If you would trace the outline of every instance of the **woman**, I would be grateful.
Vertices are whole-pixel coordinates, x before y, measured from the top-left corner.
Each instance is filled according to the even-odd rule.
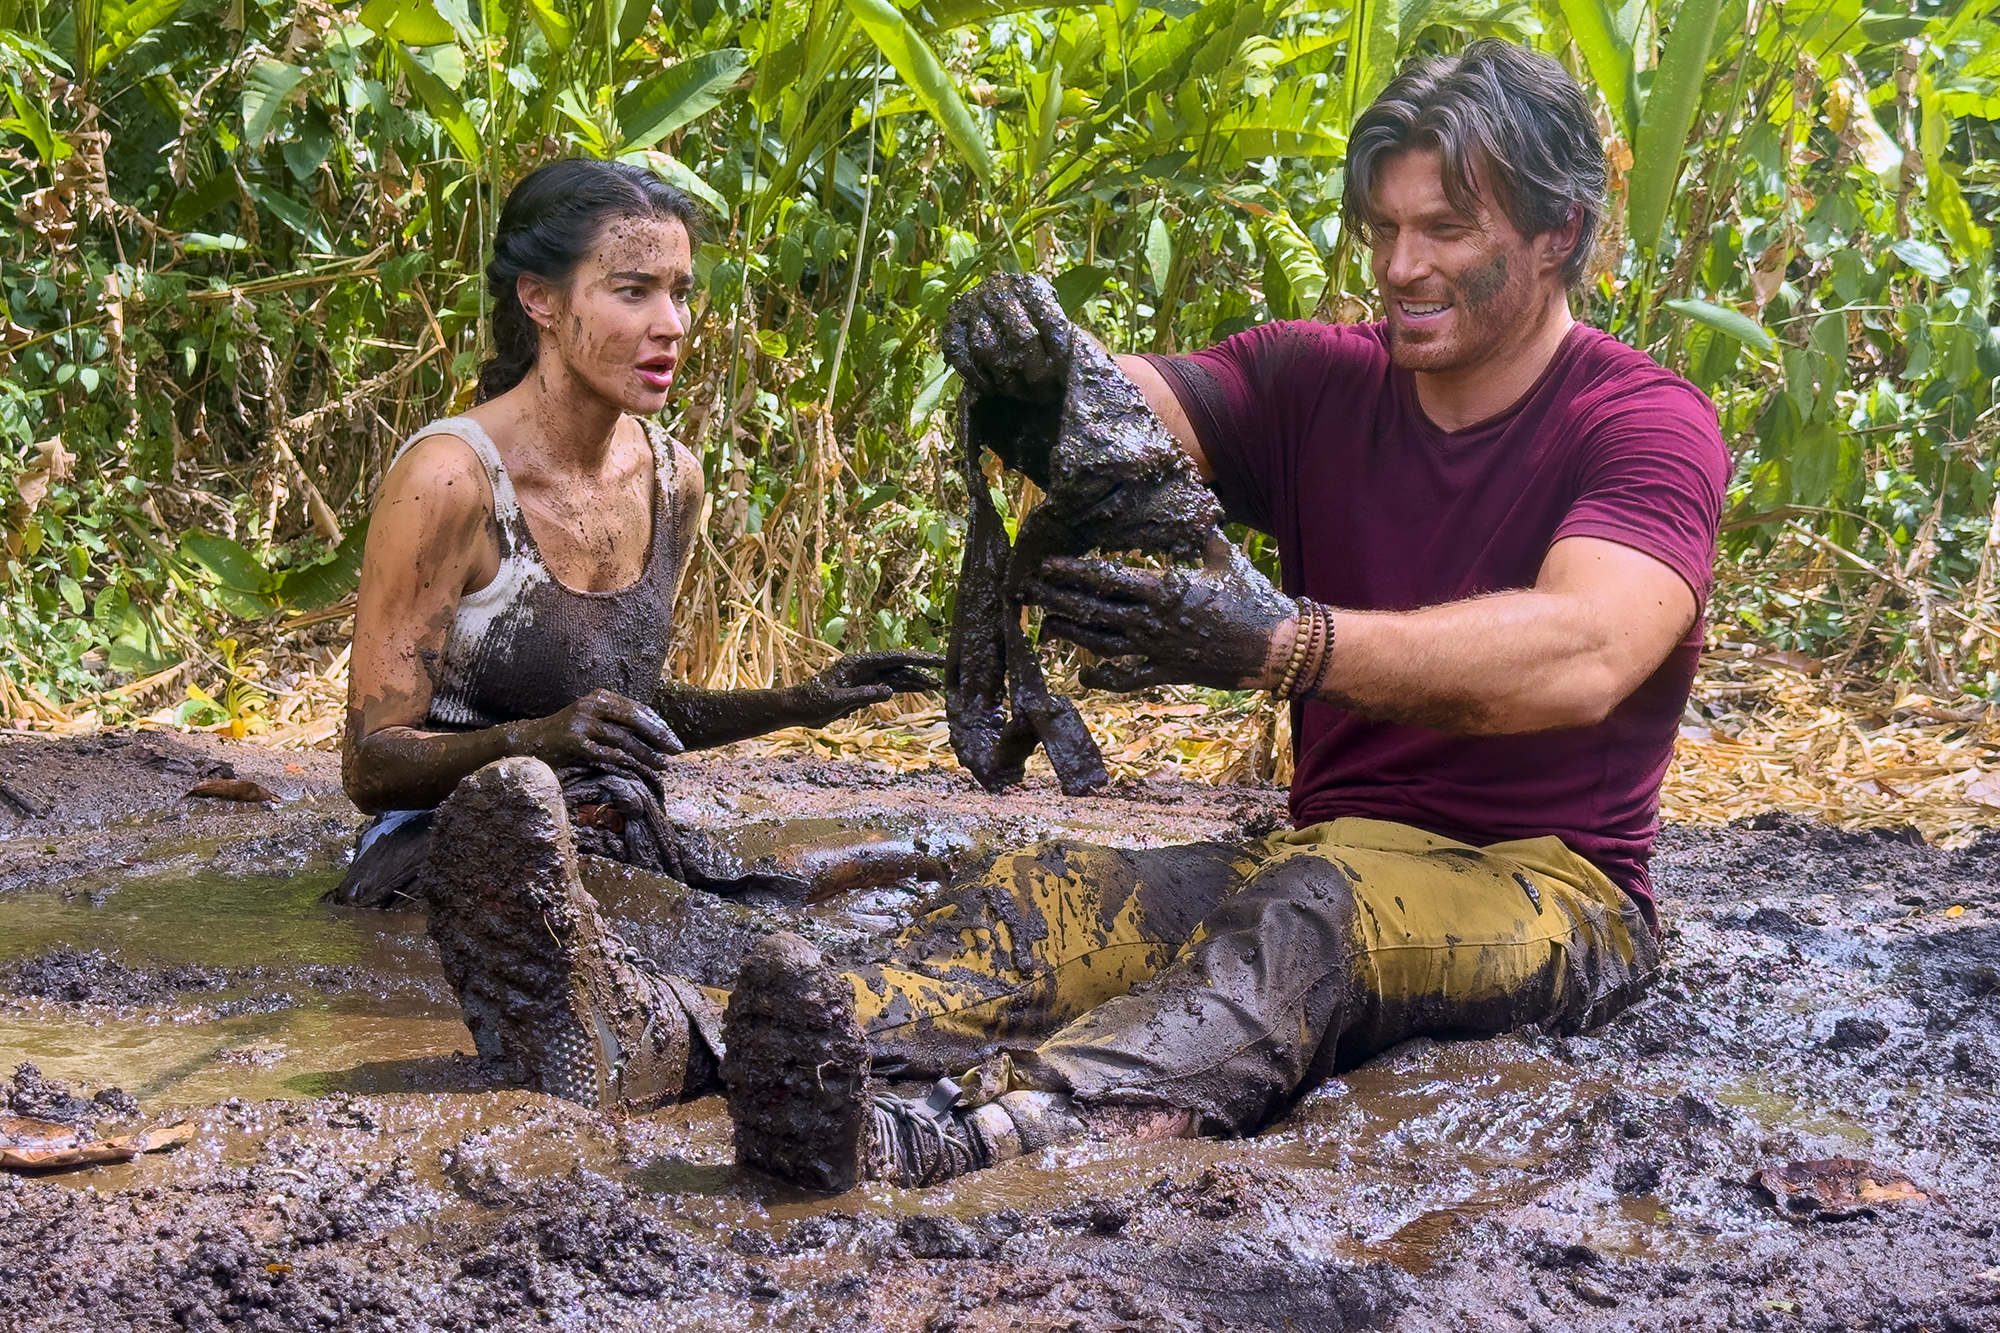
[[[795,725],[819,726],[901,691],[936,689],[934,655],[900,651],[849,656],[794,688],[713,692],[661,679],[673,631],[673,604],[704,498],[698,462],[652,420],[666,407],[688,329],[693,249],[702,221],[694,200],[640,167],[574,159],[541,167],[515,186],[502,211],[488,275],[495,354],[481,369],[477,404],[464,416],[432,422],[406,444],[384,480],[368,535],[356,614],[343,766],[345,790],[361,810],[376,815],[336,899],[388,907],[405,901],[428,848],[430,813],[467,775],[504,756],[538,757],[557,770],[584,849],[671,872],[679,869],[658,798],[669,757]]]

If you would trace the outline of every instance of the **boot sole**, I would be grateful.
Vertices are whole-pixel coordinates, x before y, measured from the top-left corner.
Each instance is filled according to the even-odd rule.
[[[724,1021],[725,1052],[722,1064],[739,1163],[817,1192],[843,1193],[862,1180],[871,1110],[865,1087],[869,1060],[867,1043],[855,1015],[851,984],[800,937],[782,933],[756,942],[746,954]]]

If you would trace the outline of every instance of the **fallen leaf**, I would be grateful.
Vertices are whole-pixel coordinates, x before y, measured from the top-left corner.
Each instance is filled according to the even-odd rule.
[[[1769,1195],[1781,1212],[1794,1217],[1839,1220],[1866,1214],[1880,1208],[1929,1202],[1931,1198],[1901,1173],[1850,1157],[1791,1162],[1782,1168],[1765,1168],[1753,1174],[1749,1182]]]
[[[1949,918],[1956,918],[1962,916],[1966,910],[1965,906],[1956,904],[1947,908],[1945,916]]]
[[[261,803],[278,801],[276,795],[258,783],[240,779],[205,779],[189,789],[186,795],[190,797],[202,797],[248,803]]]
[[[296,774],[304,772],[304,766],[296,763],[286,763],[284,766],[284,771],[290,774]]]
[[[0,1116],[0,1168],[31,1171],[69,1169],[89,1165],[127,1161],[144,1153],[176,1147],[193,1140],[194,1126],[190,1123],[103,1139],[94,1139],[70,1125],[25,1117]]]

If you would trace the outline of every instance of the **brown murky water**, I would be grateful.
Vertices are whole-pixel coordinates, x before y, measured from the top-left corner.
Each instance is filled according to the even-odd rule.
[[[482,1082],[417,918],[321,905],[346,828],[307,794],[279,811],[127,811],[35,843],[0,841],[0,874],[30,853],[64,868],[0,894],[0,1062],[29,1061],[82,1094],[113,1084],[137,1095],[148,1123],[193,1119],[196,1141],[176,1152],[44,1179],[0,1177],[0,1327],[393,1328],[1201,1329],[2000,1329],[2000,894],[1992,845],[1957,853],[1777,820],[1764,829],[1670,831],[1658,868],[1668,917],[1667,968],[1650,999],[1591,1037],[1412,1043],[1309,1093],[1282,1124],[1249,1141],[1075,1146],[916,1194],[873,1184],[835,1199],[804,1196],[736,1169],[719,1098],[624,1122]],[[830,766],[770,774],[717,758],[699,799],[741,821],[780,805],[816,819],[972,810],[957,827],[1011,838],[1061,829],[1064,802],[1044,790],[1010,806],[932,778],[906,780]],[[1836,1155],[1870,1159],[1905,1173],[1933,1200],[1843,1222],[1790,1221],[1747,1182],[1763,1166]],[[1077,818],[1182,837],[1215,836],[1255,794],[1164,800],[1155,792]],[[887,893],[868,912],[892,917],[907,904]]]

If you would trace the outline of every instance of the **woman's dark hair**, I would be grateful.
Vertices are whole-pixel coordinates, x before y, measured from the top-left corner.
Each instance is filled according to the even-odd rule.
[[[1532,237],[1561,228],[1575,215],[1582,219],[1578,239],[1562,270],[1566,284],[1577,287],[1588,269],[1601,219],[1608,174],[1599,129],[1580,85],[1557,60],[1490,37],[1472,42],[1460,54],[1411,60],[1358,119],[1349,138],[1342,212],[1349,228],[1365,240],[1376,222],[1372,197],[1383,162],[1412,149],[1435,148],[1443,155],[1443,187],[1452,206],[1469,217],[1478,212],[1475,176],[1486,184],[1496,205],[1522,235]]]
[[[590,159],[571,159],[540,166],[514,186],[501,211],[491,259],[485,271],[492,308],[493,355],[480,368],[477,402],[489,400],[517,386],[536,363],[539,333],[518,300],[517,278],[528,273],[555,284],[566,282],[597,242],[607,224],[618,217],[672,218],[681,222],[693,244],[703,237],[706,221],[695,199],[641,166]]]

